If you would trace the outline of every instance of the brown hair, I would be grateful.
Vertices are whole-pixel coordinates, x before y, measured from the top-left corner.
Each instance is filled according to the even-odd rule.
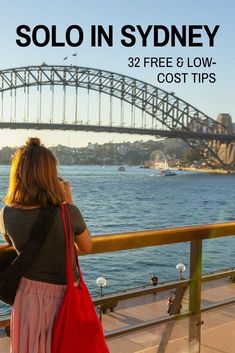
[[[25,146],[18,148],[12,160],[8,192],[5,200],[7,205],[15,207],[26,206],[38,206],[45,207],[49,204],[58,205],[66,200],[66,193],[61,182],[59,181],[57,173],[57,160],[51,151],[40,144],[40,139],[36,138],[29,138],[27,141]]]

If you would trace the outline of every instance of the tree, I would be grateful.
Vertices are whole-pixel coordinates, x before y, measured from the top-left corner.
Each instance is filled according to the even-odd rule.
[[[183,161],[187,163],[190,162],[192,162],[196,160],[196,161],[199,160],[199,156],[198,154],[193,148],[189,147],[183,154]]]

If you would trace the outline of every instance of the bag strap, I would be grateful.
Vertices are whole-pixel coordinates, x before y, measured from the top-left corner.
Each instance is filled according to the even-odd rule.
[[[74,286],[73,262],[72,259],[73,250],[74,248],[74,253],[80,282],[84,281],[83,280],[83,279],[78,259],[78,255],[73,241],[73,234],[71,220],[68,205],[64,202],[61,206],[61,213],[63,226],[64,230],[66,245],[66,261],[67,281],[69,286]]]
[[[39,215],[37,219],[32,227],[30,234],[29,239],[25,246],[23,250],[8,268],[0,274],[0,278],[4,279],[7,282],[11,282],[15,279],[16,281],[24,275],[33,261],[35,257],[39,252],[40,248],[41,248],[46,236],[58,210],[58,206],[51,205],[45,209],[41,209]]]

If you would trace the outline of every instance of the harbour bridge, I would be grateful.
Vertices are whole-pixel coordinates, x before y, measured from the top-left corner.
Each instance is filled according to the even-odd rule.
[[[231,129],[230,123],[223,119],[213,119],[196,108],[178,97],[172,92],[168,92],[146,82],[120,74],[99,69],[76,66],[68,66],[48,65],[44,63],[42,65],[12,68],[0,70],[0,129],[39,129],[85,131],[150,135],[157,137],[180,138],[196,151],[202,160],[212,167],[231,168],[234,161],[226,157],[227,152],[234,148],[235,135]],[[225,155],[220,152],[222,146],[225,146]]]

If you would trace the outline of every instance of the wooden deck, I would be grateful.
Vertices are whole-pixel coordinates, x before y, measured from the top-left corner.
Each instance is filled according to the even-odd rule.
[[[108,340],[108,344],[110,349],[110,353],[158,353],[158,347],[165,332],[171,326],[171,336],[168,344],[165,353],[188,353],[188,340],[189,318],[177,320],[174,324],[166,324],[142,331],[130,334],[117,338]],[[167,298],[174,294],[171,292],[163,293],[153,294],[120,302],[113,312],[108,312],[102,316],[102,320],[104,328],[107,333],[117,329],[126,328],[136,324],[143,323],[152,319],[161,318],[167,315]],[[218,309],[212,310],[202,314],[202,319],[205,323],[202,325],[201,346],[201,353],[231,353],[235,352],[234,344],[235,320],[235,304]],[[221,279],[203,284],[202,299],[202,307],[227,299],[235,298],[235,284],[226,279]],[[8,353],[9,349],[10,339],[2,334],[0,341],[0,353]],[[182,304],[182,311],[188,310],[188,298],[186,293]]]

